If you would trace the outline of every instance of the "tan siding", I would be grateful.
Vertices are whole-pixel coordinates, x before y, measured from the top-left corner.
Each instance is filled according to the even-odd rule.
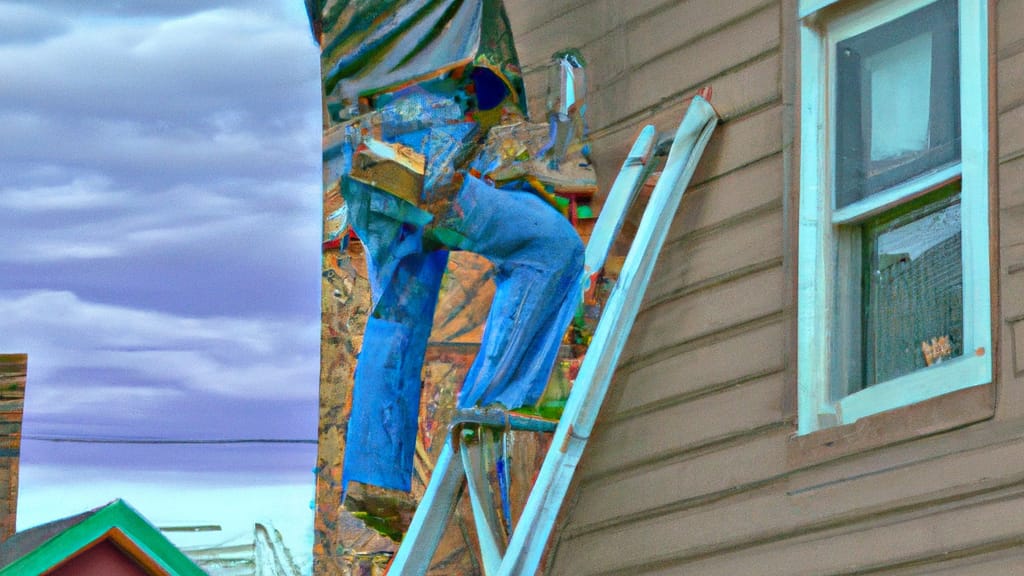
[[[627,368],[621,371],[602,417],[606,420],[585,455],[577,516],[569,515],[564,535],[598,535],[595,545],[617,542],[610,527],[697,499],[709,498],[784,470],[786,427],[782,425],[781,400],[787,385],[783,375],[782,270],[782,120],[779,42],[780,11],[776,1],[746,0],[728,3],[702,1],[661,3],[649,12],[634,7],[617,27],[599,15],[565,15],[564,24],[552,23],[533,33],[539,44],[529,49],[538,61],[553,49],[550,28],[565,31],[570,39],[585,38],[581,47],[590,64],[589,106],[594,156],[606,188],[640,125],[650,123],[667,132],[675,128],[693,91],[704,84],[714,86],[713,102],[724,121],[713,138],[672,227],[645,304],[625,355]],[[559,544],[555,573],[583,573],[572,539]],[[531,105],[543,93],[539,71],[528,76]]]
[[[997,87],[999,103],[998,111],[1008,111],[1016,107],[1024,105],[1024,48],[1020,52],[1002,59],[998,63],[999,70]]]
[[[995,552],[979,556],[971,556],[963,560],[953,559],[947,563],[943,563],[943,568],[939,568],[934,565],[884,573],[888,576],[1020,576],[1024,562],[1024,547],[1014,546],[1007,550],[999,550]]]
[[[1010,340],[1014,348],[1013,356],[1012,369],[1014,374],[1019,376],[1024,370],[1024,320],[1017,319],[1010,324],[1011,336]]]
[[[1010,269],[1011,271],[1004,274],[1002,285],[1004,297],[1003,310],[1003,316],[1007,322],[1014,323],[1019,321],[1024,315],[1024,271],[1020,267],[1024,261],[1007,259],[1005,270]],[[1024,369],[1024,364],[1019,366]],[[1018,244],[1018,248],[1023,246]]]
[[[704,37],[632,69],[628,75],[604,88],[600,88],[593,93],[594,114],[591,121],[595,130],[601,130],[620,117],[628,117],[654,106],[670,94],[693,89],[729,69],[778,47],[778,9],[769,8],[756,13],[729,26],[717,34]],[[637,29],[637,38],[646,38],[646,30]],[[721,42],[723,36],[730,37],[730,42]]]
[[[711,228],[729,225],[731,220],[753,212],[759,212],[770,207],[781,206],[782,194],[782,154],[773,154],[747,167],[693,187],[686,192],[667,238],[669,243],[679,240],[685,235]]]
[[[507,3],[510,19],[516,32],[517,47],[522,63],[527,66],[534,65],[545,60],[556,50],[569,47],[565,42],[571,39],[573,47],[585,50],[594,42],[609,35],[613,30],[628,27],[631,21],[673,4],[673,0],[632,0],[626,3],[619,0],[574,0],[558,2],[547,0],[520,0]]]
[[[642,311],[637,318],[633,333],[627,346],[625,359],[644,358],[670,347],[776,313],[781,309],[782,293],[785,284],[781,267],[776,267],[743,277],[728,283],[687,295]]]
[[[1000,199],[999,203],[1000,299],[1002,318],[997,331],[1001,338],[1001,392],[996,414],[1000,419],[1024,416],[1024,310],[1024,0],[1002,0],[998,3],[997,26],[997,79],[999,122],[997,155],[1000,160],[998,183]]]
[[[749,114],[779,101],[781,92],[779,77],[780,58],[777,52],[743,64],[720,75],[708,79],[703,84],[711,85],[715,92],[712,101],[723,121],[718,131],[725,130]],[[673,97],[667,97],[665,101],[624,121],[619,122],[594,133],[594,157],[602,187],[608,187],[627,152],[636,133],[642,125],[652,124],[661,131],[670,133],[677,126],[696,87],[692,87]],[[778,151],[780,147],[766,153],[766,157]],[[692,183],[698,185],[707,180],[703,178]],[[750,158],[755,161],[761,158]]]
[[[707,390],[740,383],[754,376],[765,375],[782,369],[784,360],[783,342],[785,325],[775,318],[769,323],[757,326],[741,326],[733,333],[700,341],[685,349],[674,349],[664,358],[647,363],[628,365],[617,373],[616,387],[622,393],[607,400],[605,411],[613,418],[677,398],[698,394]]]
[[[649,62],[669,54],[734,21],[743,19],[759,8],[771,2],[771,0],[737,0],[727,3],[723,3],[717,0],[692,0],[685,2],[677,2],[663,9],[645,15],[629,23],[629,30],[642,31],[642,37],[633,36],[628,46],[627,55],[629,62]],[[610,83],[618,78],[608,78]]]
[[[656,466],[637,467],[622,473],[585,483],[581,493],[573,526],[566,534],[570,538],[608,526],[622,526],[647,517],[659,516],[733,493],[739,489],[761,483],[786,471],[784,438],[790,434],[790,430],[779,427],[772,430],[763,430],[749,437],[741,437],[669,459]]]
[[[997,332],[1001,343],[1001,388],[997,416],[1001,418],[1019,418],[1024,412],[1024,243],[1020,229],[1024,224],[1024,199],[1021,193],[1024,188],[1024,156],[1000,167],[1000,181],[1005,195],[1003,200],[1017,202],[1012,208],[1003,208],[1000,217],[1001,238],[1000,247],[1000,299],[1003,322],[999,324]]]
[[[1024,204],[1018,204],[1018,205],[1002,209],[1000,215],[1000,226],[1001,230],[1000,239],[1005,247],[1010,248],[1024,244]]]
[[[699,184],[711,178],[725,174],[781,151],[782,115],[782,106],[773,106],[722,126],[716,135],[709,143],[705,156],[694,175],[694,183]]]
[[[1024,0],[1001,0],[997,3],[996,18],[997,42],[997,54],[1001,57],[1011,52],[1024,48]]]
[[[654,2],[625,16],[609,8],[620,24],[587,15],[583,49],[592,62],[591,125],[602,184],[607,185],[641,124],[650,122],[667,131],[680,119],[687,95],[706,82],[715,86],[714,104],[725,119],[713,137],[675,220],[595,433],[582,462],[577,490],[558,530],[549,574],[721,574],[884,574],[889,576],[1017,574],[1024,560],[1024,377],[1024,316],[1024,46],[1024,0],[997,2],[997,134],[999,166],[999,282],[1001,364],[998,419],[895,445],[874,444],[875,448],[818,464],[794,458],[791,423],[784,418],[785,397],[792,394],[792,357],[785,349],[792,313],[784,303],[792,280],[784,271],[786,236],[783,199],[785,114],[779,31],[785,3],[745,0],[741,2]],[[596,0],[586,4],[573,3],[570,12],[607,4]],[[554,31],[536,35],[550,43]]]
[[[644,65],[693,43],[699,38],[735,19],[743,17],[760,5],[765,4],[765,0],[737,0],[727,4],[717,3],[713,0],[697,0],[688,2],[676,2],[667,4],[660,9],[646,13],[626,22],[620,34],[599,35],[594,43],[586,46],[587,53],[594,56],[595,62],[607,59],[615,63],[612,67],[602,68],[602,76],[593,84],[594,91],[599,91],[624,80],[628,69],[630,74],[635,71],[637,63]],[[679,22],[687,22],[685,27],[680,27]],[[634,8],[629,15],[638,15]],[[632,3],[617,2],[628,6]]]
[[[1000,254],[1001,292],[1002,318],[1015,322],[1024,315],[1024,104],[1016,108],[1000,115],[999,155],[1006,160],[1000,164],[998,180],[1000,188],[999,241]],[[1003,331],[1007,336],[1003,349],[1006,360],[1012,362],[1004,372],[1009,379],[1023,367],[1015,359],[1024,357],[1024,342],[1011,338],[1017,327],[1010,325],[1011,331]],[[1000,407],[1000,414],[1024,414],[1024,395],[1019,386],[1010,387],[1007,382],[1004,398],[1007,404]]]
[[[560,13],[549,18],[542,24],[516,36],[518,51],[522,65],[529,70],[545,63],[555,51],[567,48],[578,48],[587,56],[588,46],[599,38],[611,34],[616,27],[622,24],[620,10],[613,8],[611,0],[602,0],[597,2],[576,3],[578,7]],[[550,3],[551,8],[537,10],[541,13],[552,12],[559,3]],[[565,45],[566,40],[572,38],[573,45]],[[604,67],[608,64],[594,62],[596,66]]]
[[[522,51],[527,43],[526,39],[531,31],[539,29],[546,23],[566,13],[584,6],[589,6],[593,4],[592,0],[566,0],[559,2],[551,2],[547,0],[506,0],[505,4],[517,43],[517,50]]]
[[[1024,415],[1024,82],[1020,81],[1024,73],[1024,24],[1007,24],[999,30],[1012,28],[1013,37],[1001,37],[1000,45],[1012,48],[1017,52],[1002,59],[998,66],[999,106],[998,156],[1001,161],[998,174],[999,204],[1000,301],[1002,321],[997,331],[1001,338],[1001,366],[1002,385],[996,416],[1002,418],[1012,418]],[[1017,0],[1002,7],[1001,18],[1009,14],[1024,18],[1024,1]]]
[[[676,455],[706,444],[780,422],[781,418],[779,399],[785,383],[780,373],[739,385],[693,400],[660,409],[635,418],[610,423],[600,428],[592,440],[591,458],[587,461],[587,474],[600,474],[608,471],[619,470]]]
[[[663,94],[668,85],[677,91],[693,89],[675,77],[656,76],[674,60],[685,59],[691,54],[685,51],[714,29],[724,26],[771,2],[764,0],[741,0],[724,4],[715,0],[701,0],[689,2],[654,0],[639,2],[622,2],[618,0],[596,0],[589,2],[553,3],[541,7],[532,2],[509,3],[510,18],[517,33],[517,45],[523,67],[527,74],[527,92],[535,115],[542,111],[545,82],[542,67],[554,51],[569,47],[579,48],[588,60],[589,89],[590,125],[599,131],[610,121],[617,121],[650,104],[651,95]],[[635,70],[645,66],[661,66],[652,78],[635,78]],[[745,59],[729,60],[728,55],[722,53],[720,72]],[[626,104],[622,98],[631,96],[630,90],[644,92],[643,96]],[[685,28],[678,27],[678,22],[688,22]],[[776,44],[778,40],[769,40],[767,47]],[[709,81],[713,73],[698,80]],[[640,84],[628,85],[640,79]]]
[[[686,293],[737,271],[763,267],[767,264],[777,264],[782,255],[782,228],[781,203],[778,207],[751,216],[714,232],[667,244],[654,273],[654,279],[648,288],[647,301],[652,304]]]
[[[862,527],[859,531],[845,534],[831,534],[786,545],[771,544],[745,551],[718,555],[686,566],[687,573],[705,576],[734,576],[738,574],[757,574],[761,576],[809,576],[822,574],[847,575],[878,574],[893,566],[928,565],[935,567],[960,556],[986,552],[991,549],[1020,546],[1019,535],[1024,525],[1020,515],[1024,510],[1024,498],[1008,502],[998,501],[975,507],[956,509],[892,525]],[[651,576],[680,575],[680,566],[668,566],[662,569],[643,572]],[[626,575],[632,571],[618,572]]]
[[[979,448],[941,458],[928,459],[909,465],[899,465],[822,484],[809,484],[799,472],[763,487],[738,485],[734,494],[724,493],[725,498],[703,505],[583,535],[563,543],[562,556],[586,556],[585,561],[572,563],[578,574],[602,573],[632,564],[696,562],[691,566],[673,568],[691,574],[719,574],[716,563],[700,562],[703,557],[725,555],[726,565],[738,570],[737,559],[729,557],[728,551],[756,547],[757,555],[790,557],[792,567],[799,567],[799,556],[815,541],[831,550],[846,547],[841,540],[897,523],[912,530],[917,519],[932,510],[997,500],[1004,497],[1019,497],[1020,464],[1024,456],[1024,440],[1018,440]],[[993,523],[1015,514],[1024,501],[1018,501],[1012,510],[994,507]],[[849,567],[870,565],[869,551],[855,546],[852,550],[860,556]],[[914,554],[897,536],[892,559]],[[599,541],[616,541],[615,550],[603,551]],[[820,573],[840,573],[836,566],[819,565]],[[784,574],[770,570],[750,572],[739,571],[734,573]],[[986,532],[965,532],[965,538],[977,538]],[[769,449],[764,452],[766,463],[775,452]],[[1023,533],[1019,526],[1005,531]],[[946,521],[955,522],[958,516],[952,514]],[[701,461],[693,461],[691,467],[701,467]]]
[[[998,136],[999,148],[998,152],[1000,161],[1007,161],[1024,155],[1024,104],[998,115]]]
[[[998,170],[999,198],[999,207],[1004,209],[1019,205],[1024,203],[1024,154],[1018,158],[1001,163]]]

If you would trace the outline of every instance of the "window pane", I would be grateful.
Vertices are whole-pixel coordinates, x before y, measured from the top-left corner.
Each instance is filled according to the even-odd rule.
[[[959,160],[959,70],[957,9],[955,0],[942,0],[863,33],[836,43],[835,206],[840,208],[909,179]]]
[[[870,145],[869,162],[874,172],[880,172],[885,167],[927,151],[929,140],[930,83],[932,60],[932,34],[929,32],[865,58],[864,65],[868,77],[866,83],[870,88],[868,115],[870,119]]]
[[[915,208],[895,218],[888,214],[866,227],[865,252],[868,268],[865,272],[864,345],[865,386],[870,386],[962,354],[963,320],[961,229],[959,195]]]

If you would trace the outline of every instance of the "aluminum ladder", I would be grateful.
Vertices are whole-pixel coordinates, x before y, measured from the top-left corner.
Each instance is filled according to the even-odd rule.
[[[423,498],[418,507],[408,531],[387,572],[391,576],[420,576],[426,573],[454,510],[464,481],[468,488],[480,546],[483,573],[487,576],[522,576],[536,573],[555,522],[639,309],[657,258],[686,187],[719,119],[709,102],[711,89],[706,88],[693,98],[675,134],[659,180],[655,186],[618,279],[608,299],[561,416],[558,422],[501,411],[480,409],[463,412],[453,423]],[[457,437],[461,428],[472,424],[507,429],[554,433],[553,439],[521,515],[506,544],[486,474],[478,451]],[[585,285],[594,273],[600,270],[631,205],[653,166],[649,161],[656,146],[656,130],[649,124],[640,132],[611,189],[586,248],[584,270],[581,281]]]

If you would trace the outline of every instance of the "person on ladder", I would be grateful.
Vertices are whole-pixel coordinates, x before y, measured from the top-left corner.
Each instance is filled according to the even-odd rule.
[[[524,142],[532,132],[507,127],[521,123],[526,113],[525,95],[508,21],[501,0],[340,0],[332,25],[345,26],[323,53],[333,55],[332,67],[324,72],[325,91],[342,102],[338,113],[347,133],[340,155],[340,189],[348,207],[348,222],[366,247],[373,304],[357,365],[343,468],[342,490],[352,481],[410,491],[422,383],[421,371],[437,298],[450,249],[473,251],[494,264],[496,291],[478,352],[458,397],[458,407],[499,405],[507,410],[537,403],[547,383],[559,346],[578,304],[583,257],[583,243],[535,173],[558,170],[558,155],[564,154],[565,116],[552,119],[550,136],[545,128],[540,146]],[[531,152],[544,156],[523,161]]]

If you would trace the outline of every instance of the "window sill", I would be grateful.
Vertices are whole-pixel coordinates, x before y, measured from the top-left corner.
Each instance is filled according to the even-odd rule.
[[[789,465],[793,468],[799,468],[950,430],[992,418],[995,412],[995,393],[994,384],[988,383],[959,390],[908,406],[867,416],[849,424],[824,429],[799,436],[795,435],[789,439],[787,453]]]
[[[841,417],[840,424],[849,424],[874,414],[908,406],[958,390],[973,387],[991,381],[991,359],[982,348],[976,355],[956,358],[928,368],[921,369],[890,381],[881,383],[846,397],[838,402],[837,414]]]

